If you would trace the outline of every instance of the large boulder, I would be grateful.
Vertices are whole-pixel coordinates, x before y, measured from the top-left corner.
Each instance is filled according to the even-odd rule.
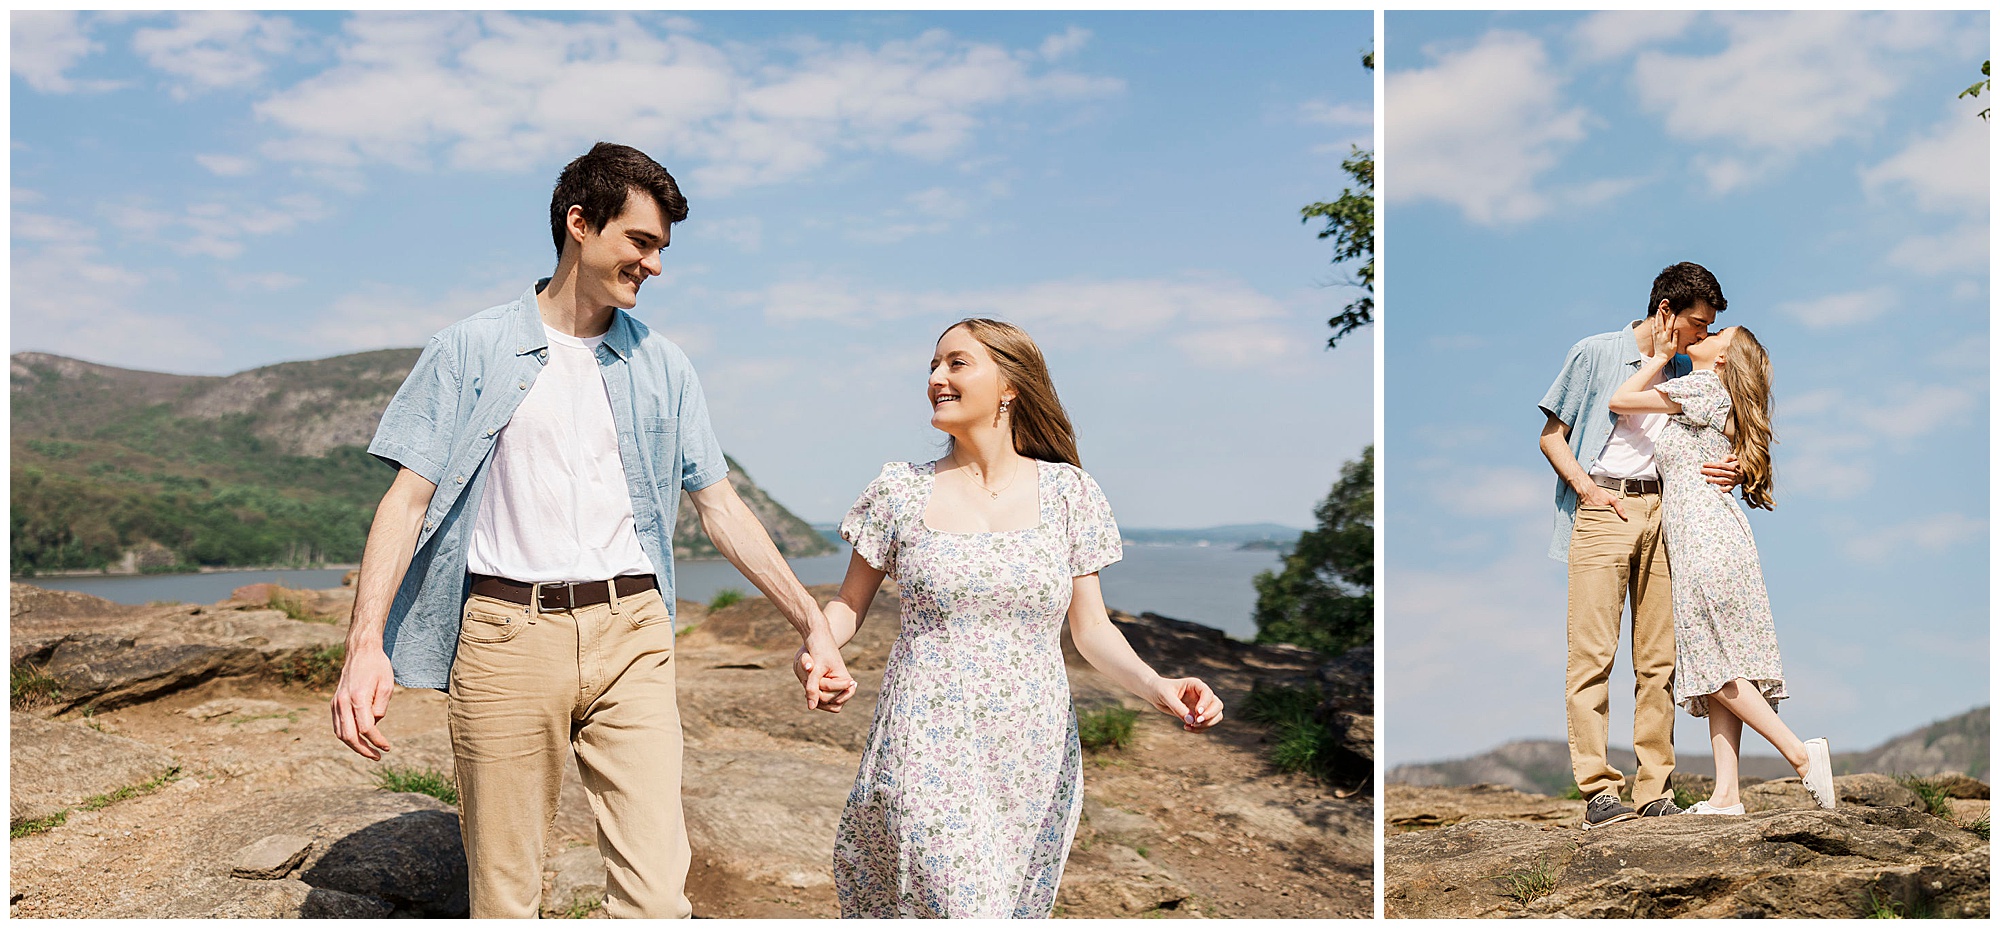
[[[25,712],[10,712],[11,767],[10,772],[10,825],[47,818],[95,797],[145,783],[171,770],[175,761],[166,751],[136,740],[97,731],[82,724],[46,720]]]
[[[108,709],[147,701],[212,678],[278,671],[292,663],[340,645],[344,637],[343,629],[331,623],[294,621],[278,610],[221,608],[181,605],[134,607],[15,583],[10,654],[13,666],[27,668],[53,685],[38,701],[58,713],[85,705]]]
[[[287,792],[231,808],[162,839],[177,843],[176,857],[188,864],[182,873],[143,889],[106,916],[181,918],[236,916],[295,918],[319,915],[461,917],[468,913],[467,872],[456,811],[431,797],[359,787],[333,787]],[[292,837],[310,842],[309,850],[278,879],[249,879],[232,876],[245,857],[273,845],[273,837]]]
[[[851,763],[830,763],[787,752],[711,749],[686,753],[682,793],[688,832],[694,855],[704,867],[729,873],[754,884],[796,889],[832,887],[833,838],[855,775]]]
[[[1571,823],[1476,818],[1440,828],[1390,834],[1385,844],[1386,913],[1392,917],[1560,916],[1565,917],[1861,917],[1885,909],[1984,919],[1990,910],[1988,842],[1949,822],[1897,805],[1869,806],[1851,802],[1837,811],[1778,809],[1739,816],[1686,816],[1641,820],[1585,832]],[[1390,788],[1390,822],[1408,821],[1412,792],[1439,788]],[[1873,784],[1845,784],[1848,795],[1871,796]]]
[[[1510,820],[1537,823],[1581,820],[1585,806],[1581,800],[1566,800],[1529,793],[1498,785],[1477,785],[1470,787],[1425,787],[1391,783],[1387,785],[1385,819],[1389,833],[1447,826],[1474,820]]]

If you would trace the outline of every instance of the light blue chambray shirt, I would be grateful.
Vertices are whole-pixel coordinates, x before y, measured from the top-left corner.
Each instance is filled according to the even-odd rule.
[[[1609,401],[1616,389],[1634,374],[1645,361],[1632,330],[1643,321],[1635,321],[1622,329],[1582,339],[1569,349],[1562,370],[1540,403],[1540,409],[1569,425],[1568,444],[1580,464],[1587,473],[1605,447],[1619,416],[1609,410]],[[1566,563],[1579,500],[1576,491],[1558,476],[1555,503],[1554,532],[1548,556]],[[1679,354],[1667,365],[1668,378],[1689,373],[1690,361]]]
[[[535,298],[545,279],[511,302],[464,319],[433,336],[384,413],[368,451],[390,465],[405,467],[437,485],[423,521],[412,561],[389,611],[383,640],[399,685],[444,690],[454,658],[463,606],[470,594],[467,554],[496,437],[528,393],[547,361],[547,340]],[[681,490],[697,491],[727,477],[727,462],[713,433],[703,393],[691,363],[679,347],[621,310],[617,311],[596,354],[610,403],[634,515],[634,528],[670,610],[675,602],[671,538]]]

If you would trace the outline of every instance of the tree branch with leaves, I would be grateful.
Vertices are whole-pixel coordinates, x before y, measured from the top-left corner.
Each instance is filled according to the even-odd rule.
[[[1982,64],[1981,73],[1986,76],[1982,81],[1976,82],[1959,94],[1957,98],[1962,99],[1968,96],[1979,98],[1983,91],[1990,92],[1991,88],[1990,71],[1990,59]],[[1983,119],[1990,119],[1990,106],[1977,114]]]
[[[1334,249],[1333,264],[1362,260],[1351,283],[1362,288],[1364,293],[1327,321],[1334,331],[1327,341],[1328,348],[1336,347],[1340,339],[1357,329],[1372,323],[1374,309],[1373,288],[1375,273],[1374,242],[1374,163],[1372,151],[1352,145],[1350,156],[1342,162],[1342,168],[1354,182],[1334,201],[1309,204],[1301,209],[1301,223],[1324,218],[1326,225],[1317,235],[1322,240],[1332,239]],[[1363,67],[1373,72],[1375,55],[1370,51],[1362,56]]]

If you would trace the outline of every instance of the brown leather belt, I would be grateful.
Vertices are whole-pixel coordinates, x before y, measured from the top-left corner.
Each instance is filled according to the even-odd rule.
[[[1592,479],[1598,486],[1618,492],[1622,495],[1629,494],[1659,494],[1661,490],[1661,482],[1657,479],[1622,479],[1592,474]]]
[[[656,577],[649,575],[622,575],[608,581],[540,583],[540,610],[546,612],[563,611],[610,602],[611,587],[615,582],[617,595],[620,599],[657,589]],[[536,585],[495,576],[472,574],[471,594],[529,606]]]

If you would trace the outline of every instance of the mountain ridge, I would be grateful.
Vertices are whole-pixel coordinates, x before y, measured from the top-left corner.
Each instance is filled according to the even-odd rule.
[[[179,375],[119,368],[38,351],[10,356],[12,572],[110,568],[126,572],[233,566],[357,561],[375,506],[394,474],[365,452],[382,412],[421,352],[409,347],[266,365],[229,375]],[[755,484],[740,463],[730,458],[731,482],[788,557],[823,554],[834,547]],[[716,555],[684,495],[673,541],[677,558]]]

